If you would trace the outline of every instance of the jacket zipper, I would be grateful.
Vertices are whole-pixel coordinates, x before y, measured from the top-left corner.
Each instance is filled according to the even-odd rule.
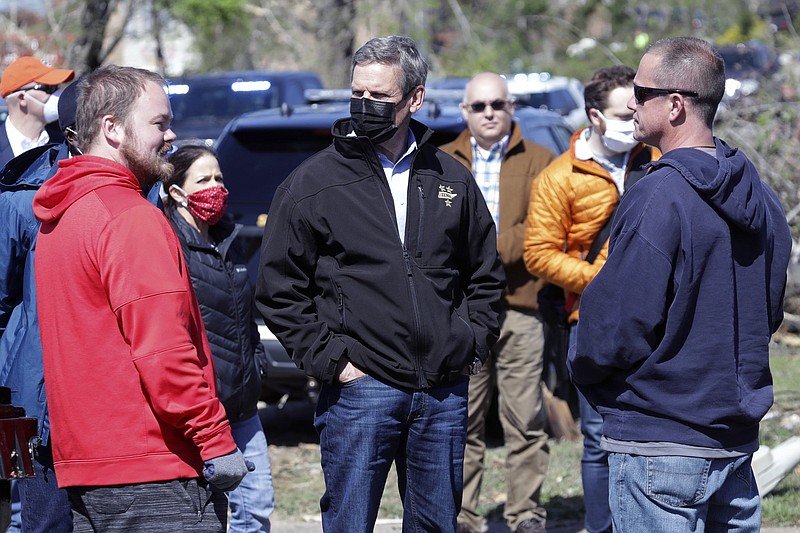
[[[382,165],[375,171],[375,165],[371,162],[376,160],[380,161],[377,152],[373,147],[373,160],[367,159],[367,164],[373,169],[373,173],[379,177],[379,188],[386,212],[393,227],[403,253],[403,262],[405,266],[409,292],[411,296],[411,305],[414,316],[414,331],[413,350],[414,361],[417,367],[417,382],[420,388],[425,387],[425,377],[422,371],[422,362],[420,357],[422,340],[422,320],[419,310],[419,303],[417,299],[417,290],[414,280],[411,257],[406,246],[397,224],[397,218],[392,216],[392,212],[386,200],[386,190],[389,190],[389,196],[393,198],[391,194]],[[411,158],[411,166],[408,171],[410,180],[414,171],[414,166],[419,150],[419,145]],[[425,199],[425,192],[418,176],[417,178],[417,188],[421,199]],[[422,218],[424,202],[420,202],[420,219]],[[417,239],[418,246],[423,236],[421,230]],[[419,221],[419,229],[422,230],[422,220]]]
[[[219,252],[215,246],[215,251],[222,262],[223,269],[227,277],[231,293],[234,297],[234,303],[236,322],[237,326],[236,328],[242,374],[241,377],[241,386],[243,391],[245,386],[245,376],[247,367],[245,357],[244,343],[242,337],[241,325],[242,321],[238,296],[233,278],[233,271],[229,269],[224,257]],[[240,412],[242,411],[241,398],[242,395],[238,395],[237,406]]]
[[[420,212],[419,216],[417,238],[416,255],[417,259],[422,257],[422,238],[424,230],[425,214],[425,192],[421,180],[417,177],[417,187],[419,195],[419,208]]]
[[[407,278],[414,318],[413,355],[416,368],[419,387],[423,388],[425,384],[425,379],[423,374],[420,355],[421,349],[421,339],[422,335],[421,318],[414,280],[411,257],[397,226],[396,217],[393,217],[386,198],[385,191],[389,189],[382,166],[377,171],[373,171],[379,178],[379,189],[382,195],[385,208],[391,224],[394,229],[401,247]],[[409,174],[409,180],[413,173],[414,163],[419,150],[413,153]],[[420,195],[424,199],[424,191],[421,186],[421,181],[417,177]],[[380,160],[375,150],[373,149],[374,160]],[[374,165],[369,162],[370,167],[374,169]]]
[[[420,354],[421,350],[420,346],[421,332],[421,319],[415,285],[413,275],[413,271],[412,262],[407,249],[404,244],[403,249],[403,256],[412,303],[414,323],[416,334],[414,337],[414,357],[418,372],[418,384],[420,388],[424,388],[425,380],[423,375]]]
[[[345,308],[344,295],[342,290],[338,283],[333,282],[337,292],[338,296],[338,304],[340,316],[340,321],[343,332],[346,333],[348,332],[346,316],[345,312]]]

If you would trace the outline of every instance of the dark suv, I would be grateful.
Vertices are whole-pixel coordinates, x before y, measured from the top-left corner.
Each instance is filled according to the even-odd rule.
[[[305,90],[322,88],[323,84],[316,73],[303,71],[243,71],[190,75],[170,79],[167,86],[174,118],[171,126],[179,141],[191,138],[205,139],[210,144],[216,139],[227,123],[236,116],[253,111],[284,106],[296,106],[308,103],[305,97]]]
[[[253,277],[257,272],[260,243],[270,204],[277,186],[306,158],[332,143],[331,128],[336,119],[349,116],[349,102],[332,102],[294,108],[274,109],[245,114],[231,121],[219,137],[215,145],[226,184],[230,192],[227,212],[235,221],[245,225],[240,234],[247,255],[250,259],[248,269]],[[268,375],[263,384],[263,398],[269,402],[290,397],[313,397],[316,391],[316,382],[307,378],[296,366],[277,340],[265,326],[261,325],[262,342],[266,348],[270,365]],[[528,108],[517,108],[514,116],[525,137],[547,147],[555,153],[560,154],[568,149],[571,131],[560,114],[550,111]],[[457,103],[449,99],[440,103],[429,100],[413,117],[435,130],[430,142],[440,145],[451,141],[467,127]]]

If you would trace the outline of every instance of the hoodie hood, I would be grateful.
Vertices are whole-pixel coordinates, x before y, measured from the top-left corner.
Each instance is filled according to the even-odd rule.
[[[716,158],[705,152],[691,148],[679,148],[666,153],[662,158],[652,164],[654,170],[663,167],[670,167],[679,173],[710,204],[731,224],[746,232],[758,233],[765,222],[766,205],[767,199],[764,187],[752,162],[737,149],[729,146],[722,140],[715,139],[716,149]],[[706,176],[714,176],[710,180]]]
[[[125,167],[107,158],[89,155],[82,155],[66,160],[59,161],[58,170],[52,178],[43,184],[34,197],[33,208],[36,218],[43,223],[56,222],[70,206],[85,195],[103,187],[112,186],[129,188],[141,192],[139,183],[135,176]]]

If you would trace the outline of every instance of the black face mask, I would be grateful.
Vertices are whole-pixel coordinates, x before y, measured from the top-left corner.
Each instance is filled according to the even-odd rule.
[[[397,103],[380,101],[364,98],[351,98],[350,107],[351,119],[355,133],[359,136],[365,136],[371,139],[373,143],[379,144],[388,140],[395,134],[398,128],[394,123]]]

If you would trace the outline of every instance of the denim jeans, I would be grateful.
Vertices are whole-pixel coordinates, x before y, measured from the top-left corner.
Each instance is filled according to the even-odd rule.
[[[468,381],[467,377],[429,389],[417,391],[401,390],[385,384],[369,376],[364,376],[345,384],[323,384],[319,395],[314,424],[320,436],[321,461],[326,487],[320,502],[324,532],[372,532],[390,466],[395,462],[398,475],[398,488],[404,507],[403,532],[453,532],[456,528],[456,519],[461,503],[463,479],[463,462],[466,434]]]
[[[624,532],[642,531],[657,532],[692,531],[754,533],[761,529],[761,507],[750,456],[720,459],[708,459],[674,456],[646,457],[611,452],[608,459],[613,481],[610,486],[610,498],[615,531]]]
[[[581,431],[584,438],[584,447],[581,462],[581,473],[584,497],[585,515],[584,525],[588,533],[603,533],[612,531],[612,520],[609,499],[608,478],[609,480],[608,453],[600,448],[603,421],[601,416],[586,400],[582,394],[578,391]],[[572,323],[569,335],[570,348],[576,344],[578,323]]]
[[[270,532],[270,516],[274,509],[274,492],[271,473],[271,469],[266,438],[259,418],[257,414],[250,418],[231,424],[233,438],[244,457],[255,465],[255,470],[247,474],[236,489],[228,493],[228,499],[231,515],[228,533],[237,533]]]
[[[21,526],[22,533],[67,533],[73,531],[72,520],[72,514],[66,490],[59,489],[53,467],[52,451],[49,445],[37,445],[33,459],[34,477],[17,480],[15,485],[19,493]]]
[[[17,480],[11,480],[11,491],[10,524],[5,533],[21,533],[21,510],[22,506],[19,493]]]

